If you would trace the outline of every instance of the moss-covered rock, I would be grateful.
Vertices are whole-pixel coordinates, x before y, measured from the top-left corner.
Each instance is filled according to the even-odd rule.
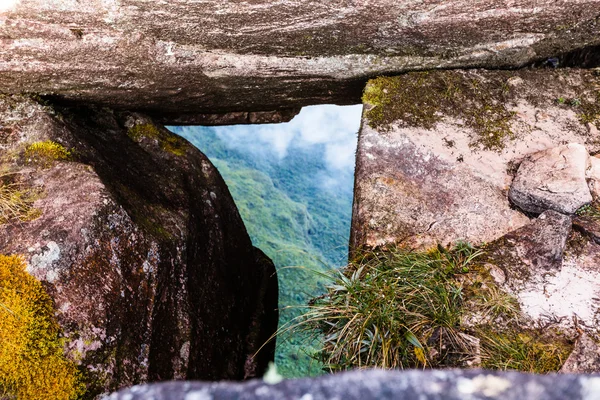
[[[63,353],[64,340],[54,314],[53,301],[39,282],[25,271],[26,265],[23,257],[0,255],[0,343],[0,395],[15,396],[19,399],[41,400],[46,399],[75,399],[83,393],[85,388],[82,383],[80,374],[72,360],[67,359]]]
[[[0,120],[9,121],[16,134],[6,138],[1,159],[3,170],[20,177],[19,185],[43,192],[28,206],[39,210],[38,219],[13,218],[0,225],[0,249],[7,254],[22,254],[29,273],[43,284],[55,305],[57,326],[62,332],[61,348],[66,358],[77,365],[86,388],[84,399],[141,382],[174,379],[242,379],[261,375],[273,356],[274,344],[268,346],[254,359],[254,354],[277,327],[277,280],[274,267],[266,257],[258,255],[252,245],[225,183],[208,159],[186,142],[142,114],[116,113],[106,109],[56,109],[22,97],[0,98]],[[28,162],[33,158],[50,162]]]

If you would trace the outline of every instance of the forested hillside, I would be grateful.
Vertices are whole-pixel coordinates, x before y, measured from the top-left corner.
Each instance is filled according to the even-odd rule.
[[[280,292],[280,326],[301,313],[308,300],[322,293],[326,283],[320,273],[346,264],[353,186],[353,160],[360,107],[332,107],[324,113],[320,110],[314,110],[303,118],[312,117],[316,124],[309,125],[301,119],[292,123],[266,126],[212,127],[169,127],[173,131],[185,137],[207,155],[216,166],[227,183],[255,246],[261,248],[274,262],[278,269]],[[316,349],[312,345],[316,339],[297,334],[279,339],[276,360],[280,373],[290,378],[320,373],[320,366],[308,356]],[[320,125],[320,132],[312,132]],[[337,119],[342,119],[342,127]]]

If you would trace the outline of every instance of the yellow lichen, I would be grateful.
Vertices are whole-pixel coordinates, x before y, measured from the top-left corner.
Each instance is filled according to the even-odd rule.
[[[58,400],[75,399],[83,393],[84,387],[80,380],[79,374],[73,362],[66,359],[63,353],[63,346],[60,336],[59,327],[55,319],[52,301],[41,284],[26,272],[24,260],[20,257],[0,255],[0,388],[11,398],[34,400]]]
[[[150,138],[155,140],[158,142],[161,149],[177,156],[182,156],[185,154],[187,146],[184,140],[173,134],[159,130],[157,127],[149,123],[137,124],[130,128],[127,133],[130,138],[139,143],[144,138]]]
[[[40,165],[46,168],[52,165],[53,161],[64,161],[72,159],[72,153],[60,144],[50,140],[45,141],[35,142],[26,147],[25,154],[26,162],[33,164]]]

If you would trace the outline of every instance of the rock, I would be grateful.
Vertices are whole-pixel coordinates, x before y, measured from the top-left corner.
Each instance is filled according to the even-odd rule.
[[[590,162],[590,166],[587,171],[586,176],[588,179],[589,188],[591,193],[594,200],[600,200],[600,159],[596,156],[592,156],[589,158]]]
[[[269,361],[273,359],[274,343],[270,344],[254,359],[254,354],[277,328],[277,278],[271,261],[253,247],[226,185],[209,160],[190,144],[140,114],[114,112],[108,109],[51,107],[38,104],[28,98],[2,96],[0,100],[2,184],[11,183],[35,202],[24,203],[22,213],[0,225],[0,253],[24,255],[31,274],[42,281],[55,304],[57,317],[64,335],[66,355],[80,365],[85,374],[89,397],[141,382],[177,379],[241,379],[262,375]]]
[[[200,2],[188,0],[160,3],[139,0],[80,3],[72,0],[49,4],[46,0],[7,0],[0,10],[0,35],[4,41],[0,53],[0,85],[3,93],[37,93],[51,95],[73,102],[91,102],[114,108],[145,111],[155,116],[191,118],[196,114],[263,111],[273,111],[320,103],[356,104],[367,77],[417,70],[482,67],[487,68],[519,67],[531,62],[600,43],[597,20],[598,0],[552,1],[517,0],[512,2],[458,0],[436,7],[427,2],[384,0],[361,2],[302,0],[257,3],[237,0]]]
[[[357,150],[356,177],[351,236],[351,249],[394,244],[425,248],[438,244],[464,240],[476,245],[492,241],[528,223],[529,219],[510,206],[507,195],[519,162],[530,154],[558,146],[566,141],[581,143],[591,151],[599,149],[586,124],[582,124],[577,113],[556,101],[561,96],[587,98],[596,94],[594,83],[599,79],[588,71],[570,70],[563,75],[546,69],[543,74],[531,71],[487,71],[471,70],[415,73],[394,77],[383,77],[370,81],[365,91],[365,105]],[[585,185],[582,171],[578,184]],[[573,161],[581,167],[585,162],[579,159]]]
[[[307,400],[345,399],[352,400],[382,400],[405,399],[440,400],[485,399],[519,400],[534,399],[563,400],[567,398],[573,400],[583,400],[594,399],[600,396],[600,378],[596,375],[543,375],[509,372],[466,370],[408,370],[402,371],[362,370],[311,378],[288,380],[273,385],[257,380],[245,383],[231,383],[173,382],[139,386],[109,395],[106,400],[170,400],[189,399],[252,400],[256,399]]]
[[[580,373],[591,374],[600,372],[600,347],[588,334],[582,334],[577,340],[574,348],[572,352],[561,368],[560,372],[565,373]]]
[[[581,207],[592,202],[592,198],[585,177],[589,164],[589,156],[584,145],[572,143],[531,154],[524,159],[511,186],[509,197],[513,203],[525,211],[533,213],[541,213],[548,209],[553,210],[566,214],[573,214]]]
[[[486,246],[486,261],[503,269],[506,275],[506,283],[500,286],[517,298],[521,311],[531,320],[523,326],[543,326],[573,335],[583,332],[596,336],[600,312],[600,245],[575,231],[571,232],[570,218],[554,211],[546,211],[529,225],[510,233]]]
[[[573,220],[573,228],[579,231],[593,239],[596,243],[600,244],[600,218],[589,216],[584,215],[580,216],[576,216]]]
[[[564,252],[571,230],[571,217],[550,210],[545,212],[529,224],[507,234],[486,246],[486,251],[493,264],[500,266],[506,273],[506,283],[514,289],[524,284],[532,283],[549,272],[561,270]]]

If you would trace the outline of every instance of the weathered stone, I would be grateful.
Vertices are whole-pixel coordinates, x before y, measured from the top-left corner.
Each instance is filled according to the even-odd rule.
[[[2,127],[0,163],[3,178],[39,193],[33,205],[40,216],[19,220],[14,218],[0,225],[0,253],[24,255],[30,273],[42,281],[56,306],[58,322],[63,330],[66,355],[82,366],[90,397],[141,382],[174,379],[241,379],[262,375],[274,351],[274,344],[268,345],[256,359],[252,356],[277,328],[277,279],[273,264],[252,245],[225,183],[208,159],[190,144],[140,114],[118,113],[105,109],[52,109],[25,98],[0,96],[0,123]],[[71,153],[64,159],[36,163],[33,156],[23,156],[31,143],[50,141],[58,142]]]
[[[582,334],[576,341],[573,351],[563,365],[560,372],[565,373],[586,373],[588,374],[600,372],[600,347],[588,334]]]
[[[238,111],[268,111],[319,103],[357,103],[366,77],[424,69],[470,67],[514,67],[599,43],[598,0],[516,0],[509,2],[494,0],[456,0],[442,4],[404,0],[344,1],[291,0],[283,2],[211,1],[146,2],[141,0],[117,1],[88,1],[6,0],[0,9],[0,87],[4,93],[43,93],[78,102],[94,102],[115,108],[143,110],[158,115],[188,115]]]
[[[573,220],[573,228],[579,231],[593,239],[596,243],[600,244],[600,221],[598,217],[584,216],[576,216]]]
[[[365,90],[365,105],[357,152],[355,193],[351,234],[351,248],[370,247],[396,243],[423,247],[462,240],[477,244],[492,241],[528,223],[529,219],[510,206],[507,195],[518,163],[529,154],[557,146],[567,141],[585,144],[591,152],[598,150],[598,144],[588,125],[580,122],[580,115],[584,110],[556,102],[561,96],[580,99],[580,107],[595,105],[595,85],[598,80],[590,71],[574,70],[563,72],[545,70],[543,74],[533,71],[481,71],[474,70],[416,73],[371,81]]]
[[[571,217],[550,210],[545,212],[529,224],[507,234],[486,246],[488,256],[494,263],[505,270],[507,284],[514,288],[531,283],[545,274],[552,271],[557,271],[562,267],[563,256],[567,241],[571,231]]]
[[[594,200],[600,200],[600,160],[597,156],[593,156],[589,158],[590,162],[590,165],[586,173],[586,177],[588,178],[588,183],[591,194]]]
[[[398,371],[364,370],[330,375],[309,379],[285,380],[273,386],[257,380],[241,384],[234,383],[173,382],[133,387],[108,396],[106,400],[169,400],[190,399],[250,400],[267,399],[294,400],[326,400],[333,399],[356,400],[391,400],[402,399],[445,400],[481,399],[516,400],[542,399],[551,400],[590,400],[600,397],[600,376],[567,374],[563,375],[541,375],[512,372],[500,372],[469,370],[414,370]]]
[[[570,218],[554,211],[547,211],[529,225],[519,229],[490,244],[485,248],[487,261],[503,269],[506,275],[506,283],[501,286],[517,297],[522,312],[532,320],[525,325],[554,327],[573,336],[582,330],[596,336],[600,313],[600,245],[574,231],[569,236],[570,226]]]
[[[581,207],[592,202],[592,197],[586,181],[586,171],[589,166],[589,156],[585,147],[577,142],[541,151],[527,156],[522,162],[509,192],[509,196],[515,205],[528,212],[535,213],[541,213],[547,210],[553,210],[567,214],[573,214]]]

